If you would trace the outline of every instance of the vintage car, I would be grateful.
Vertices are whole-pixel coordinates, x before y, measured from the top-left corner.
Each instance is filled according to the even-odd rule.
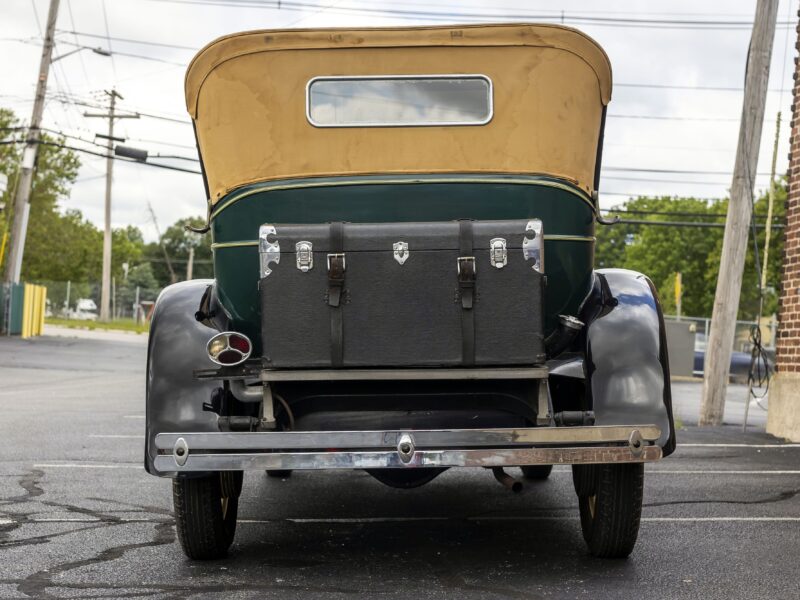
[[[201,50],[189,66],[185,79],[186,104],[194,124],[208,200],[207,232],[213,236],[215,279],[186,281],[167,287],[157,299],[148,348],[145,467],[150,474],[172,479],[178,536],[186,555],[197,560],[225,556],[234,536],[244,470],[286,477],[295,469],[362,469],[389,486],[407,489],[427,483],[450,467],[482,467],[512,490],[523,484],[503,469],[517,466],[528,480],[546,479],[554,465],[571,465],[584,538],[595,557],[627,557],[636,542],[642,505],[644,464],[670,454],[675,447],[664,321],[654,286],[645,275],[625,270],[593,270],[598,188],[605,115],[612,88],[610,64],[603,50],[581,31],[553,25],[501,25],[252,31],[223,37]]]

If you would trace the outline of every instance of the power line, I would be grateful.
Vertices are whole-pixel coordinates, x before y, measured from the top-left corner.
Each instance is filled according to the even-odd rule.
[[[83,55],[80,51],[78,54],[87,86],[91,85],[84,59]],[[71,4],[71,0],[67,0],[68,13],[73,32],[75,28],[75,23]],[[74,35],[75,40],[76,44],[79,41],[77,35]]]
[[[620,219],[615,223],[622,224],[649,226],[676,227],[688,227],[711,228],[725,228],[725,223],[694,222],[676,221],[660,221],[648,220],[626,219]],[[772,229],[784,229],[784,224],[771,224]],[[762,229],[767,226],[764,224],[754,224],[754,228]]]
[[[185,67],[188,65],[188,62],[180,62],[172,61],[156,57],[138,54],[123,52],[116,50],[109,50],[110,56],[121,56],[139,59]],[[66,41],[62,41],[58,43],[74,46],[83,47],[83,45]]]
[[[39,145],[47,146],[70,150],[108,159],[118,160],[124,162],[177,171],[194,174],[202,174],[201,172],[189,169],[156,163],[144,162],[128,159],[121,157],[74,146],[52,142],[40,141],[35,142]],[[0,145],[8,145],[25,143],[25,140],[0,141]]]
[[[740,86],[715,86],[693,85],[662,84],[644,83],[615,82],[614,87],[648,88],[659,89],[673,89],[686,90],[709,91],[743,92],[744,88]],[[784,93],[793,90],[785,90],[782,85],[778,88],[773,88],[768,91]]]
[[[98,39],[108,39],[119,42],[159,47],[187,50],[190,51],[197,51],[200,47],[187,46],[168,43],[145,40],[141,40],[102,35],[72,30],[62,30],[58,29],[59,33],[71,34],[76,36],[87,37]]]
[[[629,167],[609,166],[604,166],[601,168],[605,171],[645,172],[648,173],[671,174],[713,175],[724,175],[731,176],[734,174],[729,171],[714,171],[692,170],[665,169],[657,168]],[[755,175],[762,176],[769,176],[770,172],[760,172]]]
[[[116,82],[117,76],[116,69],[113,50],[110,37],[110,33],[107,15],[105,0],[100,0],[101,4],[102,11],[106,34],[106,38],[108,45],[109,52],[111,52],[111,60],[113,76]]]
[[[564,12],[558,15],[536,13],[486,12],[447,12],[423,10],[410,10],[386,8],[354,7],[338,7],[330,7],[326,12],[341,14],[380,16],[388,18],[423,20],[442,20],[451,22],[456,19],[509,21],[507,20],[533,20],[553,22],[567,22],[600,26],[696,30],[750,30],[753,22],[748,20],[678,19],[661,19],[606,17],[589,16]],[[275,1],[251,0],[160,0],[164,2],[204,6],[269,9],[274,10],[279,8]],[[303,2],[284,1],[280,5],[281,10],[304,12],[308,9],[319,9],[321,5]],[[794,27],[794,22],[782,22],[777,25],[783,27]]]
[[[680,211],[676,212],[666,211],[646,210],[628,209],[608,208],[610,209],[599,209],[604,212],[628,214],[647,215],[677,216],[688,217],[715,218],[725,218],[727,213],[718,212],[714,213],[692,212],[684,212]],[[767,219],[767,214],[754,214],[753,217]],[[781,217],[773,217],[773,220],[781,221]]]

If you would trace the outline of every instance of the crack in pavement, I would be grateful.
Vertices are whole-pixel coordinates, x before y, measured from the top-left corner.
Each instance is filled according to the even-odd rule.
[[[54,582],[54,578],[59,577],[68,571],[87,566],[108,562],[121,558],[126,552],[137,549],[172,544],[176,538],[173,523],[165,522],[155,526],[155,534],[152,540],[115,546],[103,550],[93,557],[62,563],[53,567],[33,573],[22,580],[17,584],[17,590],[33,598],[59,598],[48,593],[48,588],[61,587],[60,583]],[[111,525],[103,525],[107,527]]]
[[[655,507],[688,504],[725,504],[748,505],[753,505],[774,503],[792,499],[800,493],[800,489],[795,489],[781,492],[774,496],[770,496],[766,498],[751,500],[707,499],[691,500],[682,500],[661,502],[647,503],[643,504],[643,507]]]

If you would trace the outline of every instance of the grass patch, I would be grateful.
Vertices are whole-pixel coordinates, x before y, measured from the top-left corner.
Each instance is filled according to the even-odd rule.
[[[106,322],[82,320],[49,317],[45,319],[45,324],[76,329],[101,330],[116,331],[128,331],[141,334],[149,332],[149,321],[141,325],[136,323],[134,319],[129,318]]]

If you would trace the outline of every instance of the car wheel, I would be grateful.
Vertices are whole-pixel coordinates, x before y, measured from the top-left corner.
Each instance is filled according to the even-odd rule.
[[[596,493],[597,483],[598,465],[590,464],[572,465],[572,473],[573,483],[576,494],[580,497],[592,495]]]
[[[238,500],[242,482],[242,472],[220,472],[205,477],[195,478],[178,477],[173,480],[173,498],[177,535],[184,552],[190,559],[203,560],[224,558],[234,538],[238,508]]]
[[[608,558],[625,558],[632,552],[638,535],[642,506],[644,473],[643,464],[610,464],[596,465],[596,486],[593,494],[579,495],[579,503],[582,532],[591,554],[597,557]]]
[[[291,476],[293,470],[286,470],[282,469],[280,470],[274,469],[266,470],[266,475],[272,478],[285,479]]]
[[[520,468],[526,480],[546,480],[550,475],[554,465],[533,465],[531,466],[521,466]]]

